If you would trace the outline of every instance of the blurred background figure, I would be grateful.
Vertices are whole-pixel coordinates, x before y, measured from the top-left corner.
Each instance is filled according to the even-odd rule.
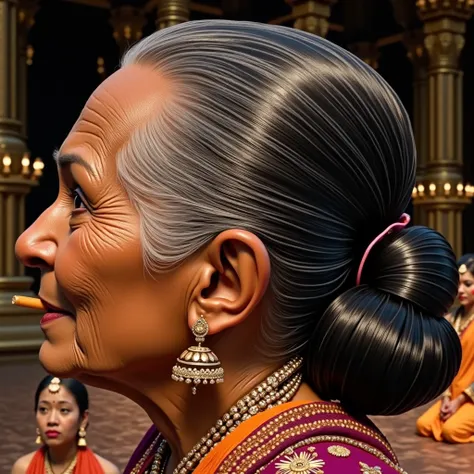
[[[23,456],[16,461],[12,470],[12,474],[118,474],[119,470],[112,463],[92,452],[87,446],[86,436],[89,418],[89,402],[87,389],[83,384],[74,379],[61,379],[47,375],[39,384],[34,399],[34,404],[36,419],[36,444],[41,445],[39,449]]]
[[[463,354],[461,367],[450,388],[443,394],[442,398],[419,418],[417,422],[417,431],[421,436],[432,437],[437,441],[445,441],[453,443],[465,443],[474,442],[474,254],[467,254],[459,259],[459,270],[460,278],[458,296],[459,306],[450,313],[447,317],[457,332],[461,340]]]

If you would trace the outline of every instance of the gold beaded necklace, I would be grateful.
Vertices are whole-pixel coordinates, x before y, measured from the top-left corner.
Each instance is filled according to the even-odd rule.
[[[61,474],[72,474],[76,465],[77,461],[77,452],[76,454],[71,462],[68,466]],[[45,466],[46,474],[54,474],[54,472],[51,465],[49,454],[46,454],[45,459]]]
[[[467,317],[468,318],[463,318],[462,315],[457,315],[459,316],[455,317],[453,326],[458,335],[461,335],[464,331],[474,320],[474,313]]]
[[[228,412],[223,415],[209,431],[191,450],[180,462],[172,474],[187,474],[193,471],[207,454],[226,436],[233,431],[241,423],[258,413],[287,402],[292,399],[302,383],[302,375],[300,371],[303,361],[302,357],[295,357],[237,402]],[[167,445],[166,441],[162,440],[155,454],[150,470],[146,471],[146,474],[163,474],[166,466],[163,454]],[[158,436],[150,445],[130,474],[138,474],[158,442],[161,436]]]

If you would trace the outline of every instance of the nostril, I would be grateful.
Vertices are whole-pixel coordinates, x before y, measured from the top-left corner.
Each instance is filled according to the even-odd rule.
[[[42,259],[37,257],[31,257],[27,259],[26,258],[25,264],[26,266],[34,268],[43,268],[49,265]]]

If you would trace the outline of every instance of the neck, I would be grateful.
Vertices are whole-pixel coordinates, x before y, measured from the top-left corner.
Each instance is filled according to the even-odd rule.
[[[176,361],[176,354],[166,358],[162,357],[156,362],[142,360],[128,367],[126,371],[109,374],[107,379],[100,376],[80,376],[83,382],[120,393],[133,400],[145,410],[156,427],[171,447],[172,455],[167,464],[167,472],[171,472],[193,447],[236,402],[251,392],[253,388],[285,364],[287,360],[272,363],[262,356],[255,341],[249,339],[249,335],[258,331],[241,330],[246,334],[238,334],[233,337],[220,340],[215,338],[207,344],[217,354],[225,371],[224,383],[211,385],[199,385],[196,394],[192,395],[191,386],[184,383],[176,382],[171,379],[172,368]],[[303,384],[292,400],[303,400],[316,401],[320,400],[309,387]],[[246,349],[242,350],[242,341],[246,341]]]
[[[225,382],[221,384],[202,386],[198,387],[196,395],[192,394],[190,385],[169,380],[161,380],[159,384],[147,388],[142,393],[148,402],[142,405],[157,428],[163,435],[171,447],[173,455],[170,463],[177,464],[209,430],[223,414],[227,412],[238,400],[250,392],[257,385],[272,373],[279,368],[279,364],[272,366],[265,365],[259,366],[247,365],[244,369],[232,368],[227,364],[225,368]]]
[[[160,433],[164,436],[171,448],[172,454],[167,464],[167,472],[171,472],[193,447],[237,401],[252,391],[255,386],[262,382],[270,375],[284,365],[284,363],[269,364],[267,360],[256,363],[257,358],[253,357],[245,358],[241,351],[238,366],[233,356],[232,360],[221,359],[225,372],[225,381],[221,384],[199,386],[196,395],[191,394],[191,386],[171,380],[171,368],[175,360],[170,360],[166,376],[160,377],[156,375],[163,372],[163,366],[159,369],[143,371],[139,372],[135,366],[133,373],[133,380],[130,379],[130,371],[127,375],[128,396],[138,403],[147,413]],[[302,385],[292,400],[304,400],[315,401],[320,400],[308,386]],[[134,394],[130,394],[130,387],[134,387]],[[125,385],[125,377],[121,383]],[[115,385],[116,392],[119,385]]]
[[[77,447],[75,443],[69,444],[60,446],[56,446],[52,447],[48,446],[47,450],[50,463],[54,466],[62,467],[66,468],[73,460],[77,453]]]
[[[462,317],[468,317],[472,315],[474,310],[474,304],[471,304],[463,306]]]

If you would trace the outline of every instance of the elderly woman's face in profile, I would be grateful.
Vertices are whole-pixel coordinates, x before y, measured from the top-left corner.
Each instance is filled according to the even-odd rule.
[[[41,361],[52,373],[64,375],[82,371],[89,372],[113,371],[136,360],[152,359],[169,354],[175,356],[181,349],[176,342],[185,339],[186,335],[179,333],[181,325],[169,325],[170,318],[177,314],[184,314],[183,302],[187,288],[181,280],[187,266],[162,278],[149,276],[144,268],[140,238],[139,218],[117,178],[116,157],[135,129],[145,123],[152,115],[160,113],[160,105],[170,92],[167,83],[155,72],[143,66],[129,66],[120,70],[101,84],[88,101],[81,115],[63,144],[57,156],[60,186],[58,198],[17,241],[17,254],[26,265],[40,267],[42,273],[40,295],[49,304],[71,312],[74,317],[62,317],[44,325],[46,340],[40,352]]]

